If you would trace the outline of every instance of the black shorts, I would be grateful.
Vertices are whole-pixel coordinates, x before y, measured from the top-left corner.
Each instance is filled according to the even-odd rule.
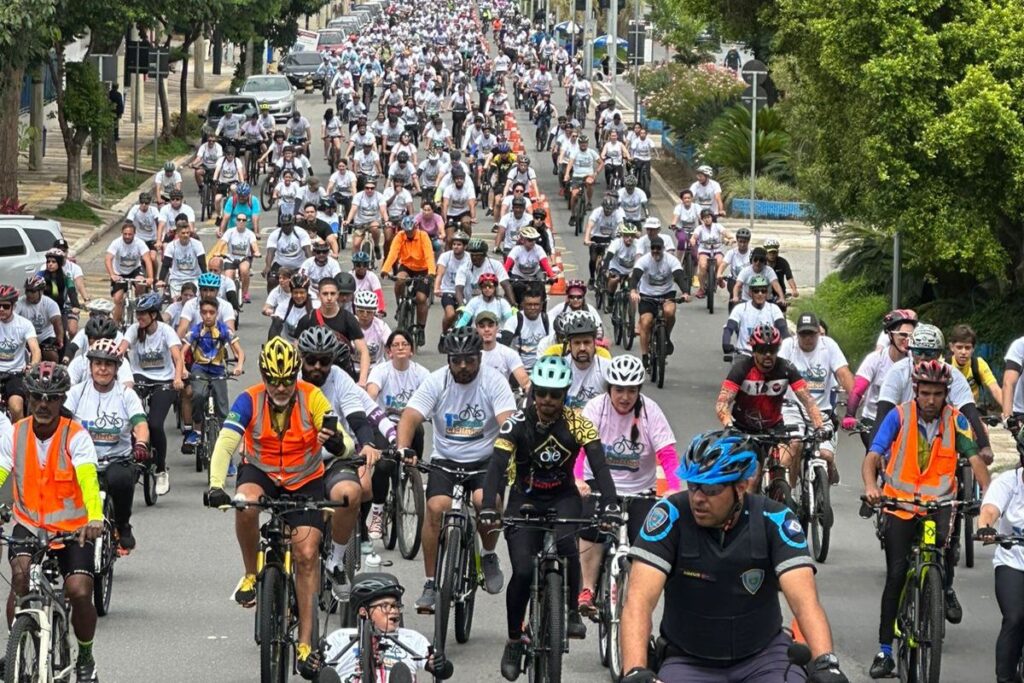
[[[143,271],[142,267],[139,267],[127,274],[120,274],[124,281],[111,281],[110,293],[113,295],[119,291],[127,291],[129,283],[127,281],[143,275]]]
[[[324,487],[327,495],[329,496],[332,489],[339,483],[347,481],[361,484],[357,468],[341,458],[335,458],[330,464],[325,472],[324,479]]]
[[[416,282],[414,286],[414,292],[423,294],[429,297],[430,292],[429,271],[419,271],[410,269],[405,266],[398,266],[398,273],[406,273],[410,279],[418,277],[423,278]]]
[[[426,495],[427,499],[437,496],[451,497],[454,490],[455,481],[451,476],[444,472],[437,470],[431,470],[429,474]],[[443,466],[452,469],[461,468],[468,471],[487,470],[490,458],[466,463],[461,463],[437,457],[431,459],[431,463]],[[472,476],[464,481],[464,487],[470,491],[484,488],[485,473]]]
[[[75,543],[66,544],[64,548],[55,552],[61,572],[64,577],[74,574],[93,575],[94,563],[94,547],[93,542],[89,541],[82,545]],[[34,545],[11,542],[9,546],[9,560],[13,561],[16,557],[32,557]],[[18,539],[30,538],[36,536],[28,528],[20,524],[16,524],[12,533],[13,538]]]
[[[455,294],[449,293],[442,293],[441,298],[441,302],[442,308],[446,308],[450,307],[454,309],[458,308],[458,304],[457,299]]]
[[[255,484],[261,487],[264,494],[273,499],[279,498],[283,495],[297,497],[301,496],[314,500],[323,500],[325,496],[323,477],[316,478],[297,488],[290,490],[278,485],[271,480],[269,476],[253,464],[243,460],[238,468],[236,481],[238,486],[245,484]],[[316,510],[293,512],[284,515],[285,522],[292,528],[303,527],[311,527],[322,528],[323,524],[322,512]]]
[[[253,259],[252,255],[245,257],[225,257],[222,264],[222,270],[239,270],[241,262],[247,262],[251,266]]]
[[[0,380],[0,394],[5,402],[9,401],[11,396],[18,396],[25,400],[26,394],[23,382],[23,376],[21,372],[10,374]]]
[[[675,295],[669,294],[652,296],[646,295],[641,295],[642,297],[638,305],[638,312],[640,316],[648,314],[656,317],[658,308],[661,304],[656,304],[652,299],[662,302],[673,299]]]
[[[656,499],[637,498],[630,501],[626,511],[628,515],[627,528],[627,535],[631,544],[635,542],[651,509],[657,503]],[[606,539],[607,535],[601,533],[595,526],[580,530],[580,537],[591,542],[599,543]],[[583,498],[583,505],[581,517],[591,517],[595,512],[598,498],[592,496]],[[588,480],[587,482],[594,491],[598,489],[596,480]]]

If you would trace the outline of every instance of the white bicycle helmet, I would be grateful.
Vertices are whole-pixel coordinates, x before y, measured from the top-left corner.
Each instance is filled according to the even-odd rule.
[[[604,369],[604,379],[610,385],[625,387],[640,387],[645,381],[645,370],[640,359],[631,355],[621,355],[615,357]]]
[[[97,298],[91,300],[87,305],[87,310],[91,313],[97,313],[111,315],[114,309],[114,305],[111,300],[103,298]]]
[[[915,329],[910,339],[910,351],[941,351],[945,349],[945,344],[943,335],[940,329],[933,325],[925,323],[921,323]]]
[[[696,173],[706,175],[709,179],[713,177],[713,170],[710,166],[706,165],[702,165],[696,169]]]
[[[661,220],[655,217],[649,217],[644,221],[643,227],[645,230],[652,229],[656,229],[660,230],[661,226]]]
[[[373,291],[361,290],[355,293],[354,300],[354,306],[358,309],[377,309],[378,305],[378,300],[377,296]]]

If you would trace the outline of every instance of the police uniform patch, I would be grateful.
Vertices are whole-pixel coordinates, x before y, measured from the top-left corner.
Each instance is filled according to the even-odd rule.
[[[752,595],[756,594],[763,583],[765,574],[763,569],[756,568],[745,571],[741,575],[741,581],[745,590]]]
[[[764,511],[764,516],[777,526],[781,540],[788,545],[795,548],[807,548],[807,540],[803,528],[799,522],[787,508],[776,512],[772,512]]]
[[[665,538],[679,517],[679,512],[672,504],[662,500],[657,503],[648,514],[640,534],[641,538],[648,541],[656,542]]]

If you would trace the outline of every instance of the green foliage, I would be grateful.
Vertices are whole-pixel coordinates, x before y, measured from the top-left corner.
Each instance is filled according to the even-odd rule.
[[[22,68],[38,61],[52,42],[53,28],[51,24],[55,8],[52,0],[5,0],[0,6],[0,63],[11,68]]]
[[[755,176],[755,199],[791,202],[803,202],[803,196],[797,187],[789,183],[767,175]],[[747,199],[750,195],[750,188],[749,175],[742,175],[727,171],[718,174],[717,179],[723,187],[723,199],[727,204],[735,198]]]
[[[121,173],[117,180],[113,183],[105,174],[103,180],[104,195],[108,199],[117,199],[136,192],[138,187],[152,178],[152,173],[144,172],[139,172],[133,175],[132,171],[128,170]],[[84,187],[94,194],[98,192],[98,178],[92,171],[88,171],[83,174],[82,180]]]
[[[768,58],[773,36],[775,17],[779,0],[730,0],[726,2],[707,2],[703,0],[680,0],[680,12],[690,16],[701,17],[708,22],[723,36],[746,43],[753,53],[760,59],[764,60]]]
[[[812,312],[828,324],[830,336],[834,338],[846,355],[851,367],[855,368],[867,353],[874,349],[881,318],[890,309],[887,298],[873,291],[873,283],[862,276],[847,280],[841,273],[835,272],[826,277],[820,284],[812,296],[792,300],[790,310],[792,319],[806,312]]]
[[[176,138],[165,139],[159,140],[157,145],[158,161],[157,166],[162,166],[165,159],[171,159],[188,154],[193,151],[193,146],[187,141]],[[140,159],[146,156],[147,160],[153,158],[154,154],[152,140],[149,143],[139,149],[139,155]]]
[[[686,64],[697,64],[705,54],[704,46],[698,40],[708,23],[703,14],[693,14],[685,10],[686,0],[652,0],[649,4],[649,17],[655,28],[655,34],[660,42],[673,48]]]
[[[726,169],[737,174],[749,174],[751,151],[751,112],[749,107],[743,104],[737,104],[728,108],[714,120],[710,127],[708,140],[699,153],[701,160],[719,169]],[[766,108],[758,112],[756,123],[755,163],[756,175],[767,175],[783,178],[789,178],[789,153],[790,137],[784,128],[784,121],[778,111],[773,108]]]
[[[792,69],[787,87],[787,118],[792,124],[790,132],[811,147],[808,163],[798,170],[799,183],[827,222],[845,218],[891,231],[898,227],[908,243],[918,245],[908,266],[940,275],[963,273],[1005,286],[1014,278],[1018,286],[1024,285],[1021,245],[1024,237],[1024,64],[1019,57],[1024,38],[1024,17],[1019,0],[951,0],[868,0],[852,3],[841,0],[778,0],[777,49],[787,54]]]
[[[100,217],[94,212],[92,208],[82,202],[66,200],[51,210],[41,212],[41,214],[50,217],[69,221],[89,223],[95,225],[99,225],[101,221]]]
[[[673,129],[675,134],[686,141],[704,138],[709,125],[725,108],[737,101],[744,86],[732,71],[712,64],[704,64],[694,67],[672,63],[651,67],[651,71],[662,72],[648,75],[651,85],[661,84],[642,99],[649,117],[660,119]]]
[[[834,262],[841,277],[848,280],[860,277],[870,283],[874,291],[884,294],[892,290],[893,234],[858,223],[841,224],[836,230],[837,242],[842,246],[835,255]],[[905,293],[910,303],[921,292],[924,279],[921,271],[911,267],[902,267],[901,292]],[[917,256],[918,246],[906,239],[901,239],[901,263],[913,263],[919,260]]]
[[[79,131],[86,131],[95,139],[105,138],[113,133],[116,118],[111,109],[105,86],[99,79],[96,69],[86,62],[66,63],[65,70],[67,83],[64,100],[64,114],[69,124]]]
[[[200,112],[196,110],[186,112],[186,131],[187,140],[192,141],[196,141],[200,139],[204,122],[199,116]],[[172,112],[170,119],[172,130],[177,130],[178,123],[181,115],[180,112]]]

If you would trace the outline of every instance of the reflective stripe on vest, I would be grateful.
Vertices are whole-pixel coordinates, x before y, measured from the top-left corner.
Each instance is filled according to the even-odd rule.
[[[910,401],[897,407],[902,426],[891,447],[889,460],[882,476],[884,495],[892,497],[918,497],[923,500],[946,500],[955,496],[957,456],[955,448],[956,427],[955,422],[959,413],[952,406],[946,405],[940,416],[939,430],[931,445],[930,456],[926,469],[922,472],[919,467],[918,452],[920,432],[916,402]],[[905,520],[915,516],[912,511],[889,511]]]
[[[274,428],[265,387],[261,384],[248,390],[254,409],[253,417],[245,436],[246,460],[265,473],[278,484],[292,490],[323,474],[323,462],[320,456],[321,448],[317,440],[317,432],[310,415],[310,396],[315,386],[298,380],[295,397],[284,433],[278,433]]]
[[[88,523],[88,515],[68,448],[69,440],[83,428],[67,418],[62,418],[48,448],[45,465],[40,466],[32,417],[20,420],[15,426],[13,437],[14,489],[13,512],[18,521],[25,526],[52,532],[74,532]]]

